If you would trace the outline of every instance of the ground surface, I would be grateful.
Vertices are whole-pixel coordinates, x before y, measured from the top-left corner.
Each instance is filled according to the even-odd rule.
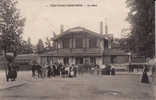
[[[31,73],[29,72],[22,72],[24,73],[19,73],[20,77],[19,76],[18,80],[24,79],[27,80],[27,84],[24,85],[19,87],[15,87],[3,90],[0,91],[0,100],[153,100],[151,85],[149,84],[144,84],[140,83],[140,80],[141,76],[136,74],[119,74],[115,76],[99,76],[87,74],[79,76],[76,78],[68,78],[66,79],[58,77],[56,78],[46,79],[32,80],[31,77]]]

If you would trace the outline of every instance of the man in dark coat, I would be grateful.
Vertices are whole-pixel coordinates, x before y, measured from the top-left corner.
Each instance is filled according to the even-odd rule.
[[[115,75],[115,68],[112,68],[111,71],[111,75]]]
[[[144,83],[149,83],[149,79],[147,74],[148,70],[147,66],[145,66],[143,73],[141,82]]]
[[[35,77],[35,73],[36,65],[34,63],[32,66],[32,77]]]
[[[47,70],[48,70],[47,74],[48,78],[50,78],[52,74],[52,69],[50,65],[48,65]]]
[[[77,69],[76,65],[73,65],[74,77],[78,76],[77,75]]]

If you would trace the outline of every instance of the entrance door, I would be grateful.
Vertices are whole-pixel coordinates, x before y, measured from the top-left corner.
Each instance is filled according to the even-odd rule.
[[[76,64],[83,64],[83,57],[76,57]]]
[[[90,57],[90,63],[92,64],[96,64],[96,60],[95,57]]]

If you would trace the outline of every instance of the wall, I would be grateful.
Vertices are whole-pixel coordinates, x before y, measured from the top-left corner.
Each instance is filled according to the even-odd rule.
[[[103,59],[103,64],[110,64],[111,62],[111,56],[104,56]]]
[[[75,58],[74,57],[70,57],[69,60],[69,64],[76,64]]]
[[[127,55],[118,55],[114,56],[113,54],[113,56],[109,55],[110,56],[104,56],[103,59],[103,63],[106,64],[112,64],[110,63],[117,64],[122,64],[130,62],[129,61],[129,56]],[[111,60],[112,60],[112,61],[111,62]]]
[[[96,57],[96,64],[100,65],[104,64],[102,63],[103,61],[102,62],[103,58],[101,57]]]
[[[58,63],[65,63],[63,61],[63,57],[59,57],[58,59]]]
[[[130,62],[129,61],[129,56],[118,56],[114,59],[114,63],[121,64]]]

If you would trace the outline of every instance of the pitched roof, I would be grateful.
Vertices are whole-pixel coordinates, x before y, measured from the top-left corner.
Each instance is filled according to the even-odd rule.
[[[88,33],[97,37],[104,38],[105,36],[101,34],[99,34],[95,32],[90,30],[83,27],[79,27],[81,26],[77,27],[71,28],[67,30],[53,38],[53,40],[55,40],[65,35],[74,33],[79,32],[84,32]]]

